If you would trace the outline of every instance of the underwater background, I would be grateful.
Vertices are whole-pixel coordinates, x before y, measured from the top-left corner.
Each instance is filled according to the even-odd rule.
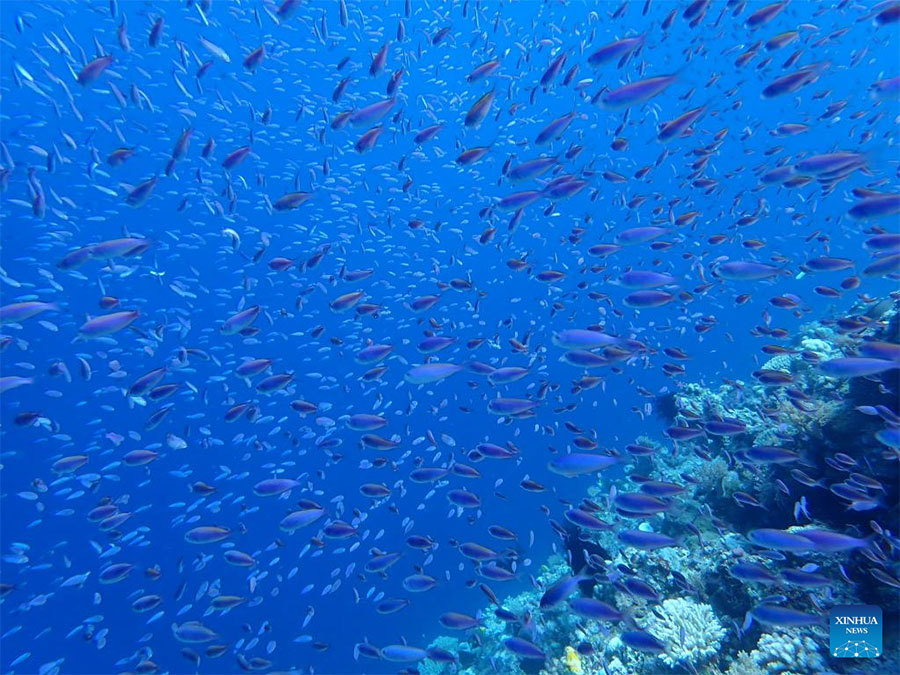
[[[0,215],[0,396],[0,583],[0,670],[5,673],[727,673],[898,672],[898,491],[900,323],[897,306],[900,257],[897,130],[900,111],[899,2],[404,2],[308,1],[31,2],[0,2]],[[870,604],[883,608],[884,653],[875,658],[837,658],[829,652],[828,610],[843,604]]]

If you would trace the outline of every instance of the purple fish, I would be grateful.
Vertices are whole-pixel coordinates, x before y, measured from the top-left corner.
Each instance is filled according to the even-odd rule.
[[[689,440],[700,437],[704,435],[703,429],[690,427],[674,426],[670,426],[664,432],[668,437],[674,440]]]
[[[900,95],[900,76],[875,81],[869,88],[870,93],[874,98],[885,99],[891,99],[896,100]]]
[[[837,378],[842,377],[862,377],[876,375],[894,369],[900,368],[900,363],[895,361],[863,357],[843,357],[825,361],[819,364],[819,369],[828,376]]]
[[[579,453],[573,453],[555,458],[550,461],[548,467],[552,472],[568,477],[572,477],[602,471],[615,465],[622,461],[619,457],[595,454]]]
[[[54,303],[35,301],[25,301],[27,302],[14,303],[0,307],[0,325],[10,323],[18,323],[38,315],[47,311],[59,311],[59,306]]]
[[[276,496],[286,492],[300,485],[299,481],[293,479],[281,478],[273,478],[261,481],[254,485],[253,490],[256,495],[264,497]]]
[[[614,607],[594,598],[584,597],[572,598],[568,603],[570,608],[577,615],[595,620],[610,621],[619,621],[623,619],[623,614]]]
[[[772,21],[788,4],[786,0],[781,2],[777,2],[763,7],[752,13],[746,20],[745,25],[749,28],[756,29]]]
[[[97,58],[86,64],[79,73],[76,80],[83,86],[89,85],[96,81],[109,66],[113,63],[114,59],[113,55],[105,55]]]
[[[866,160],[865,155],[858,153],[845,151],[811,156],[798,162],[794,166],[799,173],[816,176],[824,176],[841,172],[847,172],[866,166]]]
[[[537,136],[535,140],[535,145],[542,145],[558,138],[564,133],[576,116],[576,113],[572,112],[556,119],[549,123]]]
[[[200,526],[192,529],[185,533],[184,538],[186,542],[194,544],[205,544],[216,543],[225,540],[230,536],[231,532],[228,528],[217,526]]]
[[[618,511],[624,515],[630,516],[641,515],[651,515],[667,511],[672,508],[672,504],[657,497],[643,493],[638,492],[634,493],[616,493],[614,500],[614,505]]]
[[[746,424],[737,420],[710,420],[704,423],[704,428],[706,432],[712,435],[723,436],[733,436],[745,433],[747,429]]]
[[[477,494],[468,491],[463,489],[454,489],[447,492],[447,497],[450,502],[455,505],[464,508],[477,508],[481,506],[481,501]]]
[[[656,654],[664,653],[667,647],[658,639],[646,631],[638,630],[624,631],[620,636],[622,642],[633,649],[647,653]]]
[[[352,79],[352,78],[348,76],[341,80],[336,87],[332,93],[332,100],[337,103],[343,95],[346,90]]]
[[[782,551],[799,552],[811,550],[815,547],[813,543],[809,538],[803,537],[801,532],[793,533],[782,530],[767,528],[759,528],[761,529],[751,530],[747,535],[748,539],[754,544],[763,548],[772,549]]]
[[[666,75],[653,77],[630,83],[616,89],[607,91],[599,99],[605,108],[613,110],[622,109],[645,102],[665,91],[668,87],[676,81],[678,75]]]
[[[900,194],[884,194],[866,198],[858,202],[848,210],[848,215],[855,220],[870,220],[897,215],[900,211]]]
[[[133,382],[127,391],[127,396],[141,396],[149,390],[157,385],[163,378],[167,372],[167,368],[161,367],[150,371]]]
[[[567,58],[567,52],[564,51],[552,60],[548,67],[542,75],[540,82],[541,86],[546,89],[551,85],[556,78],[563,67]]]
[[[456,158],[456,163],[462,166],[466,166],[475,163],[486,155],[490,150],[492,146],[479,146],[464,151]]]
[[[730,568],[731,575],[740,580],[766,584],[778,582],[777,577],[760,564],[749,562],[738,562]]]
[[[414,138],[414,142],[417,144],[423,144],[433,139],[443,128],[443,124],[436,124],[425,128],[424,128],[418,132]]]
[[[633,530],[626,529],[618,532],[616,537],[628,547],[632,547],[644,550],[654,550],[668,547],[677,546],[681,543],[673,538],[666,535],[637,529]]]
[[[458,549],[461,554],[467,558],[474,561],[482,561],[495,560],[499,558],[500,554],[495,551],[475,542],[465,542],[459,545]]]
[[[630,270],[619,276],[619,282],[624,286],[628,288],[645,289],[650,289],[668,285],[675,283],[675,279],[672,275],[664,273],[645,270]]]
[[[128,194],[125,201],[129,205],[136,208],[142,206],[149,198],[152,194],[159,178],[155,176],[150,179],[134,187]]]
[[[439,617],[439,622],[445,627],[452,630],[467,630],[479,626],[481,622],[477,619],[468,615],[456,612],[446,612]]]
[[[821,66],[815,63],[814,65],[806,66],[786,75],[779,77],[763,89],[762,97],[766,99],[774,98],[786,94],[791,93],[810,83],[815,82],[819,77]]]
[[[384,130],[384,126],[376,126],[363,134],[354,146],[356,150],[359,154],[365,154],[373,149]]]
[[[556,346],[572,350],[590,350],[617,344],[619,339],[599,331],[576,329],[567,329],[554,334],[553,338],[553,342]]]
[[[444,379],[463,370],[464,367],[456,364],[438,363],[433,362],[412,368],[405,376],[406,381],[412,384],[426,384],[436,382]]]
[[[785,569],[780,571],[781,576],[787,583],[805,588],[820,588],[832,585],[832,581],[827,577],[819,573],[808,571],[801,569]]]
[[[890,274],[897,274],[900,270],[900,254],[892,252],[888,254],[878,255],[875,260],[866,267],[863,271],[863,276],[884,276]]]
[[[289,385],[293,380],[294,376],[292,373],[281,373],[269,376],[258,383],[256,387],[256,391],[263,394],[269,394],[283,389]]]
[[[381,657],[388,661],[403,663],[417,662],[428,658],[428,652],[423,649],[403,644],[396,644],[383,647],[380,651]]]
[[[279,528],[286,532],[293,532],[299,529],[307,526],[315,522],[325,515],[325,510],[321,508],[309,508],[292,512],[283,518],[279,524]]]
[[[658,138],[662,143],[683,136],[688,130],[706,111],[706,106],[702,106],[688,111],[671,121],[662,123],[659,128]]]
[[[594,256],[604,258],[622,249],[622,246],[614,244],[600,244],[589,247],[588,254]]]
[[[231,153],[223,160],[222,165],[226,170],[231,170],[237,166],[251,153],[251,146],[244,146],[237,149]]]
[[[90,247],[91,252],[94,258],[105,259],[110,259],[116,257],[130,257],[141,254],[149,248],[152,244],[150,240],[141,238],[131,237],[103,241]]]
[[[762,624],[772,626],[797,626],[820,625],[827,623],[827,619],[820,616],[810,614],[791,608],[768,604],[759,604],[750,611],[752,618]]]
[[[753,281],[773,278],[781,272],[780,268],[768,264],[751,261],[729,261],[716,265],[712,270],[714,275],[720,278],[728,280],[745,281]]]
[[[519,182],[529,180],[541,176],[556,165],[558,161],[557,156],[551,157],[543,157],[523,162],[509,169],[506,176],[513,182]]]
[[[273,207],[276,211],[282,211],[293,210],[312,198],[312,193],[306,192],[292,192],[284,195],[274,202]]]
[[[165,24],[164,17],[159,17],[152,26],[148,38],[148,42],[151,47],[155,47],[159,45],[163,32]]]
[[[626,38],[618,40],[603,46],[591,53],[588,58],[589,65],[596,67],[613,60],[622,60],[636,50],[643,46],[645,38],[642,34],[641,36]]]
[[[848,269],[854,266],[854,261],[848,259],[823,256],[811,259],[804,266],[813,271],[822,272],[839,271]]]
[[[140,315],[139,310],[129,310],[96,317],[85,322],[79,329],[79,336],[83,338],[94,338],[106,336],[120,331],[131,325]]]
[[[667,228],[650,226],[627,229],[618,233],[615,238],[616,243],[623,245],[635,245],[649,242],[671,231]]]
[[[859,353],[866,357],[896,361],[900,361],[900,344],[877,341],[865,342],[859,347]]]
[[[611,525],[603,521],[596,516],[580,508],[568,509],[565,513],[565,519],[577,526],[585,529],[601,531],[613,529]]]
[[[421,467],[412,471],[409,475],[410,480],[415,483],[425,483],[434,482],[442,479],[450,473],[449,469],[437,467]]]
[[[4,393],[21,386],[30,385],[34,383],[34,378],[17,376],[2,376],[0,379],[0,393]]]
[[[323,531],[326,537],[334,539],[344,539],[352,537],[356,535],[358,531],[355,527],[341,520],[336,520],[327,524],[323,529]]]
[[[536,202],[542,197],[542,192],[531,190],[511,194],[501,199],[498,204],[498,208],[510,211],[514,211],[528,206]]]
[[[518,367],[503,367],[492,371],[488,375],[488,380],[493,384],[508,384],[519,380],[528,375],[530,371],[526,368]]]
[[[860,548],[866,548],[869,544],[868,539],[862,539],[829,530],[812,528],[801,530],[796,533],[811,542],[813,548],[818,551],[828,553],[840,552]]]
[[[506,398],[497,398],[489,400],[488,409],[492,414],[499,415],[519,416],[528,413],[539,405],[539,402],[526,399]]]
[[[508,637],[503,640],[504,645],[508,650],[521,657],[531,659],[538,659],[542,660],[546,659],[545,653],[535,644],[522,638],[516,637]]]
[[[388,114],[395,104],[397,100],[392,97],[369,105],[351,114],[350,123],[354,126],[359,126],[371,124],[378,121]]]
[[[643,290],[632,293],[625,297],[623,301],[626,306],[637,309],[644,308],[655,308],[663,306],[673,301],[676,296],[669,292],[658,290]]]
[[[479,98],[472,106],[465,117],[464,123],[466,127],[473,127],[477,128],[488,115],[495,96],[495,91],[491,90]]]
[[[370,76],[376,76],[382,72],[385,66],[387,57],[387,52],[390,44],[389,42],[384,44],[380,50],[373,56],[370,66],[369,71]]]
[[[261,312],[261,307],[258,305],[254,305],[235,314],[226,320],[221,327],[220,330],[223,335],[234,335],[243,331],[251,326]]]
[[[399,561],[403,554],[399,552],[395,552],[391,553],[377,553],[366,563],[365,568],[366,571],[376,573],[384,571]]]
[[[556,200],[567,199],[577,194],[589,185],[588,181],[579,179],[571,175],[567,175],[556,179],[547,184],[543,191],[544,196]]]
[[[686,491],[685,487],[676,483],[652,480],[646,480],[640,483],[640,491],[644,493],[657,497],[672,497],[682,494]],[[653,454],[652,449],[649,453],[643,454]],[[635,480],[634,475],[631,480]]]
[[[355,359],[358,363],[367,364],[377,363],[387,357],[393,351],[394,347],[388,344],[374,344],[366,347],[361,350],[356,354]]]
[[[744,456],[752,462],[758,464],[781,464],[793,462],[800,459],[800,454],[794,451],[784,448],[772,446],[753,446],[742,452]]]
[[[470,72],[466,79],[468,83],[472,84],[493,74],[500,67],[500,61],[496,59],[493,59],[478,66]]]
[[[581,576],[565,575],[546,589],[542,595],[540,600],[539,605],[542,610],[550,609],[557,606],[565,600],[570,594],[576,590],[577,586],[580,582],[588,580],[588,577]]]

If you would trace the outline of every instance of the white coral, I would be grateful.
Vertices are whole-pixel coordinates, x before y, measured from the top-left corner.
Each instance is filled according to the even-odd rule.
[[[801,339],[800,348],[804,351],[809,351],[818,355],[821,359],[826,360],[843,356],[843,354],[837,346],[828,341],[816,338],[806,337]]]
[[[771,633],[766,633],[760,638],[756,650],[750,653],[754,660],[761,669],[772,675],[795,675],[808,672],[820,672],[825,666],[825,661],[819,651],[819,646],[813,638],[801,630],[791,630],[784,629]]]
[[[698,664],[717,653],[720,644],[726,633],[713,612],[710,605],[699,603],[689,598],[666,599],[651,615],[645,629],[666,645],[666,652],[660,655],[660,659],[669,666],[673,668],[681,663]]]

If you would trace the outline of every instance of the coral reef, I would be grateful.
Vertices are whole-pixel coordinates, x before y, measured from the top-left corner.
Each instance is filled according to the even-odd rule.
[[[876,436],[890,421],[899,384],[880,378],[838,378],[826,376],[819,363],[856,354],[863,340],[896,340],[899,324],[893,304],[875,319],[847,319],[850,330],[835,324],[806,324],[792,346],[780,348],[760,369],[784,374],[776,387],[757,377],[748,382],[727,382],[714,388],[688,382],[658,401],[656,410],[666,423],[703,432],[668,444],[644,435],[633,441],[641,450],[630,457],[625,479],[606,473],[590,489],[579,508],[604,520],[609,527],[557,528],[567,557],[554,554],[541,569],[535,587],[501,601],[503,619],[490,609],[481,626],[449,650],[459,654],[460,673],[648,675],[669,672],[697,675],[783,675],[826,672],[878,673],[880,665],[829,658],[826,633],[819,627],[777,627],[745,620],[762,603],[775,603],[823,617],[836,604],[869,603],[882,607],[895,635],[900,602],[892,584],[898,573],[898,550],[887,532],[900,531],[896,508],[883,508],[897,503],[896,448]],[[795,537],[816,528],[837,532],[853,543],[845,550],[797,550],[784,553],[753,544],[752,531],[758,527],[775,528]],[[593,574],[591,587],[572,588],[571,595],[605,603],[622,614],[609,620],[580,616],[563,602],[541,608],[542,593],[568,575],[587,569]],[[618,506],[622,493],[647,496],[653,489],[668,490],[647,513],[632,513]],[[546,655],[545,660],[521,659],[502,646],[511,635],[535,643]],[[635,546],[619,537],[623,529],[653,537],[663,545]],[[786,461],[757,461],[752,453],[759,448],[787,449]],[[781,576],[786,568],[813,575],[814,583],[796,583]],[[734,571],[740,565],[760,571],[760,579],[741,578]],[[730,424],[731,433],[715,433],[710,420]],[[645,631],[648,642],[634,646],[634,631]],[[454,664],[429,674],[457,672]],[[886,574],[883,584],[872,580]]]

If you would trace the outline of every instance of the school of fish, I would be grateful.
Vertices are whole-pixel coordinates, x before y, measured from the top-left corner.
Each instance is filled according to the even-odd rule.
[[[427,659],[455,667],[459,655],[427,644],[444,630],[478,632],[481,604],[510,622],[507,649],[526,662],[547,658],[533,638],[542,619],[503,610],[503,597],[533,584],[540,561],[554,551],[573,556],[569,532],[615,531],[622,546],[650,551],[736,530],[774,563],[737,562],[730,574],[742,583],[853,583],[898,589],[899,346],[888,325],[900,299],[899,0],[872,3],[726,0],[602,2],[197,0],[8,2],[1,5],[0,257],[0,539],[0,668],[5,672],[416,672]],[[863,447],[811,462],[799,437],[725,453],[715,439],[748,437],[746,423],[704,411],[666,427],[657,416],[657,401],[688,383],[761,385],[801,416],[834,392],[812,391],[766,361],[782,355],[803,358],[833,382],[863,381],[895,403],[859,407],[880,426]],[[751,486],[733,494],[758,525],[737,528],[694,498],[691,475],[681,485],[652,477],[656,453],[719,458],[770,477],[795,505],[793,516],[771,513]],[[644,602],[661,600],[636,569],[621,581],[598,555],[543,592],[540,612],[572,611],[586,622],[619,623],[623,613],[580,588],[580,582],[620,583]],[[747,624],[798,626],[816,622],[825,609],[775,600],[748,612]],[[797,345],[800,326],[816,320],[840,333],[842,356],[822,361]],[[697,510],[696,526],[673,535],[640,527],[683,507]],[[840,526],[807,504],[806,493],[825,488],[849,516]],[[665,647],[631,620],[620,637],[628,647],[653,655]],[[846,579],[826,579],[801,559],[807,551],[832,555]],[[663,450],[640,443],[634,430],[656,437]],[[800,535],[786,529],[794,521],[817,525]],[[604,498],[587,498],[587,487],[600,484]]]

